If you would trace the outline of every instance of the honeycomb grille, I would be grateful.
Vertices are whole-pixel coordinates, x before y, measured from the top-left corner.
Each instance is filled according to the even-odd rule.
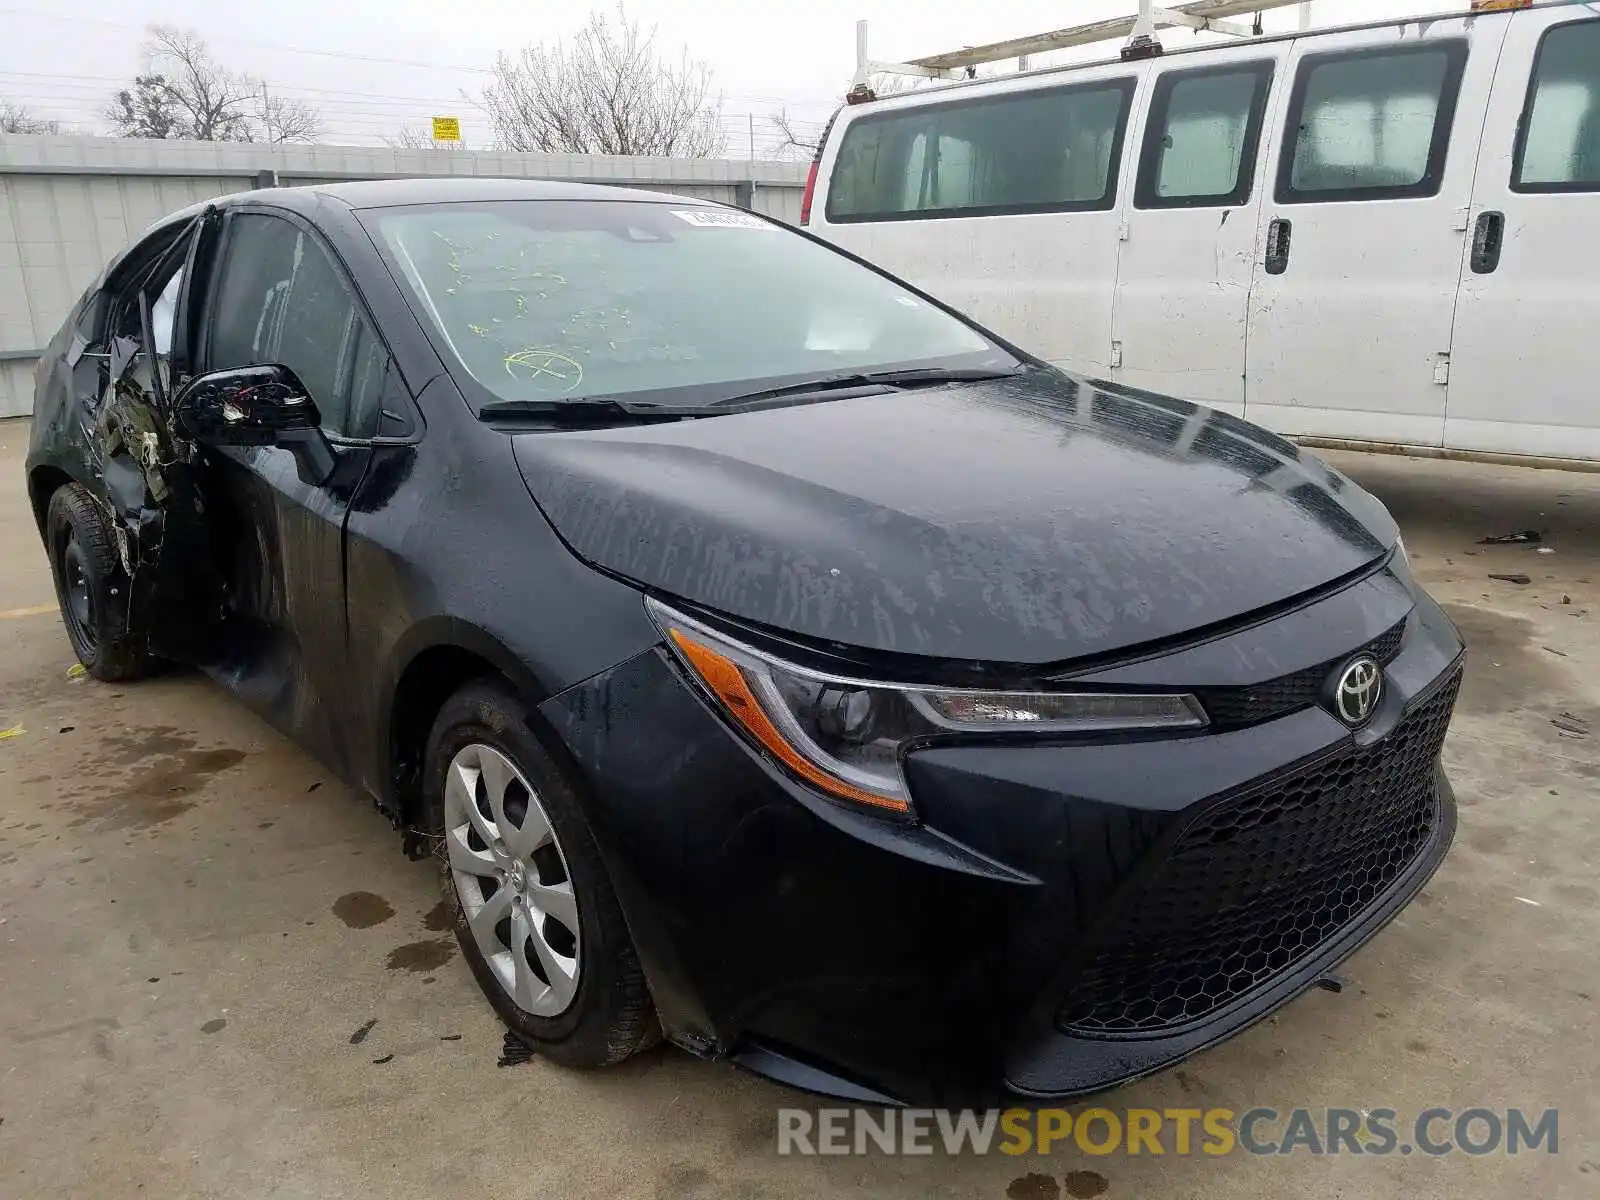
[[[1402,620],[1378,637],[1343,656],[1258,684],[1246,687],[1198,689],[1197,694],[1215,728],[1233,728],[1265,721],[1315,704],[1322,689],[1334,667],[1347,658],[1362,652],[1370,654],[1381,664],[1387,664],[1399,651],[1404,635],[1406,622]]]
[[[1378,742],[1367,747],[1347,749],[1211,808],[1184,830],[1144,888],[1114,921],[1058,1010],[1057,1023],[1064,1031],[1115,1036],[1147,1035],[1196,1022],[1275,979],[1337,934],[1386,890],[1421,853],[1439,819],[1432,776],[1459,685],[1459,674]]]

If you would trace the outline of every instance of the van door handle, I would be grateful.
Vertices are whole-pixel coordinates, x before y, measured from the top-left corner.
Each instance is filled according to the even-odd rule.
[[[1266,237],[1265,270],[1267,274],[1276,275],[1284,273],[1288,264],[1292,228],[1292,224],[1288,219],[1276,218],[1269,223]]]
[[[1497,267],[1503,242],[1504,224],[1504,213],[1497,211],[1484,211],[1478,217],[1474,227],[1469,269],[1478,274],[1492,273]]]

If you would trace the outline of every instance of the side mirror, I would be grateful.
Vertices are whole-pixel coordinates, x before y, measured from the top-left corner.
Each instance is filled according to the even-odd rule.
[[[228,368],[192,378],[173,403],[178,426],[198,443],[211,446],[280,446],[293,452],[301,480],[319,486],[331,476],[335,465],[333,452],[320,428],[320,415],[306,388],[290,368],[276,364]]]

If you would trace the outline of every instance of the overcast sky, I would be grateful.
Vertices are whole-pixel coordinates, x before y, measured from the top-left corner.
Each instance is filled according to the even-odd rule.
[[[87,132],[104,132],[101,111],[111,90],[139,69],[142,28],[152,20],[193,27],[209,40],[218,60],[266,79],[276,92],[318,105],[325,119],[324,141],[373,145],[406,124],[421,129],[432,115],[458,115],[468,144],[487,145],[488,125],[462,94],[477,95],[497,52],[568,34],[584,25],[593,0],[463,0],[275,0],[252,4],[207,0],[0,0],[0,97]],[[853,71],[855,20],[869,19],[873,58],[899,59],[1131,13],[1138,0],[1012,0],[1002,5],[934,0],[819,0],[774,4],[750,0],[629,0],[628,15],[657,28],[660,43],[674,53],[683,45],[710,64],[721,94],[731,156],[748,154],[752,125],[757,155],[775,144],[769,115],[785,106],[799,120],[819,124],[839,101]],[[1316,26],[1468,8],[1467,0],[1314,0]],[[1265,15],[1267,29],[1293,29],[1296,10],[1288,8]],[[1187,44],[1195,35],[1175,30],[1162,34],[1169,46]],[[1093,58],[1116,52],[1115,42],[1089,52]]]

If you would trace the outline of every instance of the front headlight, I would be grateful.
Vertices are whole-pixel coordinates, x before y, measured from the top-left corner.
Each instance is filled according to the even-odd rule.
[[[1202,708],[1193,696],[1172,694],[991,691],[910,686],[831,676],[791,664],[732,639],[656,601],[646,603],[677,657],[743,731],[797,776],[835,798],[899,813],[910,813],[911,804],[901,769],[902,752],[914,740],[938,734],[1018,731],[1066,733],[1199,727],[1207,722]]]

